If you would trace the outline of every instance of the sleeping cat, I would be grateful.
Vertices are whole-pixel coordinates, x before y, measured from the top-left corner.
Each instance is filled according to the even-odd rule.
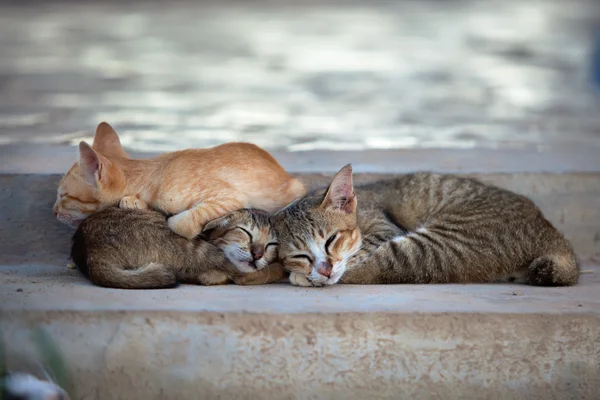
[[[422,172],[359,186],[354,191],[351,166],[347,165],[336,174],[327,190],[316,191],[293,203],[274,215],[272,219],[280,240],[279,257],[285,269],[291,272],[290,283],[301,286],[319,286],[339,283],[358,284],[418,283],[455,283],[486,282],[498,280],[521,281],[532,285],[551,286],[574,285],[578,282],[579,266],[571,245],[530,200],[520,195],[464,177]]]
[[[231,280],[242,285],[271,283],[281,281],[284,277],[284,270],[276,263],[278,242],[269,222],[267,213],[256,210],[239,210],[206,224],[203,234],[208,241],[197,239],[190,240],[173,233],[168,227],[166,217],[159,212],[148,210],[130,210],[111,207],[87,218],[81,223],[73,237],[71,256],[78,269],[96,285],[115,288],[134,289],[147,289],[173,287],[180,281],[208,285],[225,284]]]
[[[82,141],[79,145],[79,159],[61,181],[53,211],[59,221],[75,226],[90,215],[117,204],[122,208],[137,209],[153,208],[169,215],[168,225],[176,233],[189,239],[196,237],[207,222],[242,208],[254,208],[273,212],[306,193],[303,184],[289,176],[271,155],[261,148],[249,143],[229,143],[206,149],[191,149],[163,154],[151,159],[131,160],[122,147],[118,136],[111,126],[103,122],[98,125],[92,147]]]

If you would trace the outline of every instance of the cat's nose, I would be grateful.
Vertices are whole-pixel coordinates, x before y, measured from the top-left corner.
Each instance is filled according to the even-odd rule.
[[[251,247],[251,253],[253,260],[254,261],[258,260],[263,257],[264,253],[264,247],[256,245],[255,245]]]
[[[331,263],[327,262],[321,262],[317,267],[317,271],[321,274],[327,277],[330,277],[332,270],[333,267],[332,267]]]
[[[263,257],[264,253],[263,251],[252,250],[251,252],[253,260],[255,261],[261,259]]]
[[[58,209],[56,205],[54,205],[53,208],[53,213],[55,217],[58,215]]]

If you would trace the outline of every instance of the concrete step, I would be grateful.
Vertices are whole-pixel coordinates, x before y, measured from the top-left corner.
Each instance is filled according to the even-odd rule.
[[[600,238],[600,172],[545,173],[541,172],[470,174],[529,196],[539,204],[549,218],[571,239],[587,271],[578,286],[569,288],[543,288],[515,285],[443,285],[339,286],[320,289],[295,288],[288,285],[203,287],[188,285],[169,290],[143,291],[112,290],[91,286],[77,271],[66,268],[71,231],[54,220],[51,209],[60,175],[0,174],[0,322],[5,340],[10,344],[9,358],[18,352],[31,353],[31,329],[42,325],[60,345],[75,376],[76,399],[317,399],[400,399],[476,398],[481,399],[594,399],[600,391],[600,277],[598,245]],[[331,174],[300,175],[312,187],[326,184]],[[363,173],[356,176],[357,183],[380,178],[386,175]]]

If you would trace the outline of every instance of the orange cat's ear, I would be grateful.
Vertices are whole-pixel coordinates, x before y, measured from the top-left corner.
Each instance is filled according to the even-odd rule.
[[[79,143],[79,165],[83,172],[85,179],[90,183],[96,186],[102,178],[103,168],[103,163],[100,157],[84,140]]]
[[[113,128],[107,122],[101,122],[97,127],[92,147],[94,149],[102,154],[117,156],[128,158],[128,154],[124,150],[120,142],[119,136]]]
[[[326,195],[320,207],[342,211],[348,214],[354,213],[356,209],[357,203],[356,196],[353,187],[352,168],[351,164],[348,164],[339,171],[334,177],[329,187]]]

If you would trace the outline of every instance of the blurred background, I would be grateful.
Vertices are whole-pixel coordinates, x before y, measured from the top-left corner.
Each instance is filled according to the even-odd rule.
[[[287,151],[434,148],[523,148],[563,144],[600,147],[600,97],[594,83],[600,81],[600,61],[593,62],[600,47],[600,0],[410,1],[250,1],[45,2],[41,1],[0,2],[0,147],[21,144],[73,144],[92,135],[96,124],[105,119],[120,132],[123,144],[130,150],[152,152],[207,146],[234,140],[250,141],[270,149]]]

